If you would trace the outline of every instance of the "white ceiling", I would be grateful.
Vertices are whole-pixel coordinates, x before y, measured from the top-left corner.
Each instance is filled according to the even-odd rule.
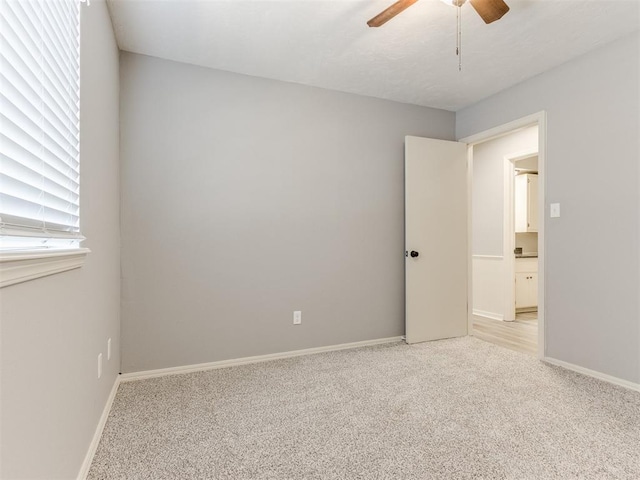
[[[499,21],[486,26],[469,3],[462,6],[462,72],[458,71],[456,54],[456,9],[437,0],[422,0],[380,28],[368,28],[366,21],[391,4],[394,0],[110,0],[109,4],[118,43],[122,50],[234,72],[455,111],[607,43],[640,29],[640,0],[506,0],[512,9]]]

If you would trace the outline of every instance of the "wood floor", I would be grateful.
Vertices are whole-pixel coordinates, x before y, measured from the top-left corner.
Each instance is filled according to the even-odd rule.
[[[537,343],[538,329],[537,312],[525,313],[516,315],[516,320],[512,322],[507,322],[485,318],[485,317],[474,316],[473,335],[482,340],[517,351],[535,356],[537,353]]]

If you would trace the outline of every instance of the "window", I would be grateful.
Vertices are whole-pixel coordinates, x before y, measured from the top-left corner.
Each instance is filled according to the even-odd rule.
[[[79,245],[83,238],[80,231],[79,121],[80,107],[80,0],[0,0],[0,249],[4,271],[4,263],[24,259],[55,257],[60,264],[60,255],[70,252],[74,255],[79,254]]]

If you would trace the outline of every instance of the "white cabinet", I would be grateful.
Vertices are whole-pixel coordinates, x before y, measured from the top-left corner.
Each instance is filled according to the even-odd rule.
[[[537,307],[538,301],[538,287],[537,258],[516,258],[515,285],[515,305],[516,309],[529,308],[533,308]]]
[[[515,200],[514,204],[515,210],[515,229],[516,233],[533,232],[538,232],[538,174],[523,174],[515,176]]]
[[[532,308],[537,307],[537,294],[538,274],[531,272],[529,273],[516,273],[516,309],[525,308]]]

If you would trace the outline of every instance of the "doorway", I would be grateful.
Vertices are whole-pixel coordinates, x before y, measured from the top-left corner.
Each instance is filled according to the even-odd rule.
[[[468,334],[499,345],[543,358],[545,351],[544,305],[544,227],[545,197],[544,193],[545,153],[545,113],[541,112],[460,140],[468,145],[468,229],[469,233],[468,248]]]

